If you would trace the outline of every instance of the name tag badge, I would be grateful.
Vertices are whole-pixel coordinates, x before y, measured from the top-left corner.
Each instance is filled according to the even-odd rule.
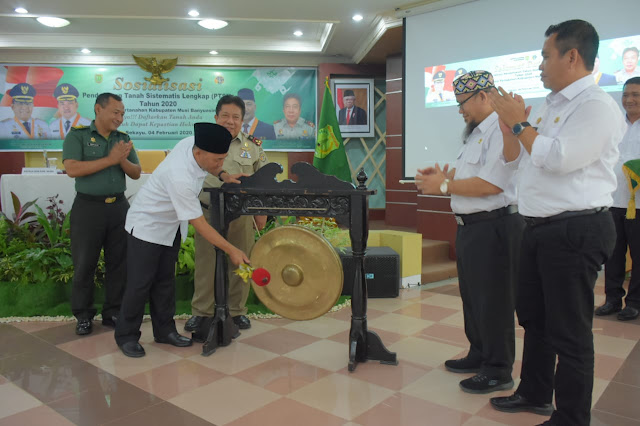
[[[100,145],[99,143],[89,142],[88,145],[90,147],[99,147]]]

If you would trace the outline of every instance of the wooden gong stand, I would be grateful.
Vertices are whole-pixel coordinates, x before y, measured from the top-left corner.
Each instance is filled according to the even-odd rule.
[[[230,222],[242,215],[299,216],[333,217],[339,225],[348,226],[351,239],[354,265],[351,326],[349,337],[349,371],[354,371],[358,362],[377,360],[384,364],[398,365],[396,354],[388,351],[377,334],[367,329],[367,285],[364,270],[364,264],[368,235],[368,196],[375,194],[375,190],[368,190],[365,185],[367,177],[362,168],[357,177],[359,184],[356,188],[351,184],[321,173],[308,163],[300,162],[292,166],[291,171],[299,177],[297,183],[290,180],[278,182],[275,176],[283,171],[282,165],[275,163],[268,163],[251,176],[241,178],[241,184],[225,184],[220,188],[205,188],[210,194],[211,225],[226,239]],[[214,317],[205,318],[200,331],[194,334],[194,340],[202,341],[206,334],[202,355],[207,356],[215,352],[217,347],[229,345],[233,339],[239,335],[239,330],[228,313],[228,267],[226,254],[216,246],[216,268],[214,281],[216,305]]]

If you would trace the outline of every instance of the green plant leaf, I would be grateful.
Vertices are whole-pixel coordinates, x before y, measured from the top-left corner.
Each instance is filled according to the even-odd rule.
[[[11,192],[12,201],[14,210],[14,214],[16,217],[17,220],[18,211],[19,213],[21,209],[21,204],[19,199],[17,195],[13,192]]]
[[[48,240],[49,246],[52,247],[57,244],[59,233],[58,234],[57,223],[55,227],[49,222],[45,213],[40,207],[36,205],[35,207],[37,211],[37,220],[44,230],[47,236]]]

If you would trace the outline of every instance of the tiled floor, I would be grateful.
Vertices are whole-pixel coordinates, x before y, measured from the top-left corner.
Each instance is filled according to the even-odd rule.
[[[74,323],[52,323],[34,322],[0,324],[0,425],[136,425],[190,425],[269,426],[273,425],[344,426],[464,425],[469,426],[534,425],[546,419],[532,414],[508,414],[497,412],[490,407],[487,395],[473,395],[461,392],[457,382],[468,376],[449,373],[443,367],[444,360],[465,355],[467,344],[462,327],[461,305],[456,281],[402,291],[397,299],[373,299],[369,301],[369,328],[377,332],[389,350],[397,352],[400,365],[392,366],[371,362],[358,365],[354,373],[347,371],[347,346],[350,310],[342,310],[305,323],[286,320],[252,320],[253,326],[228,346],[207,357],[201,356],[201,345],[181,349],[154,343],[149,321],[144,323],[141,341],[148,355],[135,360],[123,356],[115,345],[112,332],[96,323],[94,333],[86,338],[74,335]],[[593,426],[640,426],[640,320],[624,323],[611,318],[595,318],[594,325],[596,356]],[[514,373],[517,385],[521,362],[523,330],[516,332],[518,347]],[[599,280],[596,290],[596,304],[603,302],[603,286]]]

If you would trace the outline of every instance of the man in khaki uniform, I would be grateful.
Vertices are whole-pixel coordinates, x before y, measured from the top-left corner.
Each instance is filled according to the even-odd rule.
[[[226,158],[219,176],[208,175],[202,188],[219,187],[225,182],[237,182],[240,176],[252,174],[268,162],[260,140],[240,132],[245,111],[244,101],[237,96],[227,95],[219,100],[216,109],[216,123],[228,129],[233,138]],[[204,317],[210,317],[214,315],[215,300],[214,289],[215,263],[215,248],[196,232],[195,239],[195,271],[194,294],[192,300],[192,316],[185,325],[185,331],[198,331]],[[248,329],[251,325],[249,319],[245,316],[247,312],[246,303],[249,292],[249,285],[233,272],[235,268],[229,268],[229,287],[228,304],[230,314],[240,329]],[[230,223],[227,238],[229,242],[249,255],[255,241],[253,225],[254,217],[260,230],[266,222],[266,216],[242,216]],[[203,207],[203,213],[206,220],[210,221],[209,201],[209,192],[202,191],[199,198]]]

